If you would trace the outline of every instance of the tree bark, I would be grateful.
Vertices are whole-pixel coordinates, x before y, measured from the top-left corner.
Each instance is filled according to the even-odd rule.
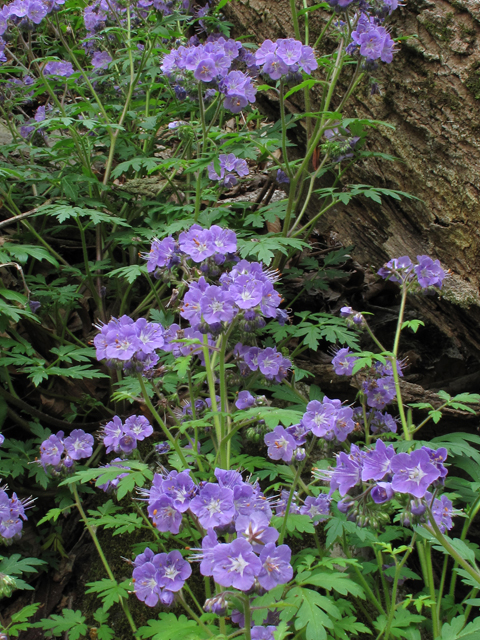
[[[398,47],[393,63],[380,65],[375,74],[381,93],[372,96],[365,83],[347,109],[347,115],[381,120],[395,126],[395,130],[382,126],[368,135],[367,148],[396,156],[400,160],[393,162],[375,158],[362,161],[353,168],[345,183],[360,183],[400,190],[415,196],[420,200],[384,200],[381,206],[360,197],[346,206],[338,206],[329,211],[317,227],[322,234],[333,233],[344,245],[354,245],[353,256],[362,264],[376,269],[388,259],[407,254],[413,259],[418,254],[426,254],[439,259],[444,267],[452,271],[441,299],[418,297],[414,303],[423,317],[437,325],[462,351],[480,357],[480,298],[479,294],[480,212],[480,52],[477,42],[480,31],[480,3],[476,0],[408,0],[388,19],[393,37],[408,36]],[[223,9],[234,26],[233,35],[249,35],[260,44],[265,38],[294,37],[289,0],[233,0]],[[327,15],[315,12],[311,19],[312,40],[319,31]],[[304,4],[297,0],[297,8],[302,8]],[[291,97],[299,100],[300,92]],[[293,110],[302,107],[293,103]]]

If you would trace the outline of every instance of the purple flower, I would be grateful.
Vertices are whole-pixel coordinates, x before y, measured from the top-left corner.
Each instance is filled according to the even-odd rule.
[[[63,77],[67,78],[74,73],[73,65],[69,62],[63,61],[51,61],[46,64],[43,70],[44,75],[50,75]]]
[[[239,538],[228,544],[218,544],[213,550],[213,577],[216,583],[224,587],[232,587],[244,591],[248,591],[253,585],[256,577],[262,569],[262,562],[254,553],[252,547],[245,539]],[[269,546],[268,544],[264,550]]]
[[[211,58],[205,58],[200,61],[195,69],[194,76],[197,80],[202,81],[207,83],[212,81],[218,74],[218,71],[215,64],[214,60]]]
[[[164,532],[168,531],[173,534],[179,533],[180,528],[182,521],[182,514],[174,506],[174,502],[168,495],[161,495],[160,497],[149,504],[148,509],[149,516],[152,520],[153,524],[158,531]]]
[[[269,75],[272,80],[277,80],[288,73],[289,70],[287,65],[283,61],[277,54],[270,54],[266,56],[265,63],[262,70],[265,74]]]
[[[351,354],[351,350],[347,347],[345,348],[339,349],[332,361],[333,367],[334,365],[334,370],[337,375],[345,375],[349,376],[352,375],[353,368],[357,358]]]
[[[261,65],[265,64],[268,55],[274,54],[277,48],[277,44],[272,42],[273,41],[266,39],[262,44],[255,54],[256,64]]]
[[[2,446],[5,440],[5,436],[4,438],[3,434],[0,433],[0,446]]]
[[[453,507],[452,503],[444,493],[439,499],[435,499],[431,508],[432,515],[440,530],[444,534],[446,530],[450,530],[453,526],[452,518],[453,512]],[[427,499],[430,503],[431,498]]]
[[[133,570],[133,581],[135,585],[135,594],[139,600],[151,607],[155,606],[159,601],[161,593],[161,588],[157,581],[158,570],[152,562],[147,562]]]
[[[25,498],[20,501],[14,492],[10,499],[4,488],[0,488],[0,539],[9,540],[19,535],[23,527],[22,520],[28,520],[25,514],[25,510],[32,506],[33,500],[30,498]]]
[[[308,403],[307,410],[302,419],[302,423],[317,437],[324,437],[326,433],[332,430],[336,414],[336,410],[335,405],[314,400]]]
[[[288,184],[290,183],[290,179],[286,173],[282,170],[278,169],[276,177],[276,180],[278,184]]]
[[[282,358],[282,354],[275,349],[268,347],[260,352],[257,357],[258,365],[260,372],[265,375],[266,379],[271,379],[276,376],[279,370],[280,362]]]
[[[251,630],[251,640],[274,640],[274,633],[278,627],[271,625],[267,626],[253,626]]]
[[[429,454],[423,448],[414,451],[409,454],[405,453],[401,453],[394,456],[391,461],[391,469],[393,473],[392,484],[394,491],[401,493],[409,493],[417,498],[422,498],[431,484],[440,477],[440,471],[430,461]]]
[[[377,504],[382,504],[392,499],[394,495],[394,491],[392,487],[391,483],[383,482],[378,482],[377,485],[372,488],[371,493],[372,500]]]
[[[179,261],[178,254],[179,249],[177,244],[171,236],[169,236],[160,241],[156,239],[152,242],[150,252],[147,254],[142,254],[142,257],[147,260],[147,271],[150,273],[155,272],[157,268],[165,268],[170,269]]]
[[[394,418],[390,414],[386,413],[382,414],[381,412],[377,411],[369,411],[370,423],[370,429],[373,434],[380,433],[389,432],[396,433],[397,429],[397,423]]]
[[[276,504],[276,516],[284,516],[286,512],[286,507],[288,502],[289,496],[289,491],[282,489],[280,497]],[[297,494],[295,493],[290,505],[289,514],[300,514],[300,509],[297,504],[296,500]]]
[[[131,416],[125,421],[124,428],[125,432],[133,434],[137,441],[141,441],[153,434],[153,428],[147,418],[143,416]]]
[[[137,442],[136,438],[133,433],[129,433],[124,431],[119,441],[119,446],[120,450],[127,454],[131,453],[137,446]]]
[[[298,62],[303,71],[309,75],[318,68],[318,64],[315,56],[314,51],[311,47],[307,46],[303,46],[301,56]]]
[[[113,451],[118,452],[120,451],[120,440],[123,434],[123,424],[121,420],[117,415],[110,422],[106,424],[102,431],[103,443],[107,448],[105,452],[109,453]]]
[[[448,456],[448,452],[446,448],[442,447],[436,450],[423,446],[423,450],[427,452],[430,458],[430,462],[437,468],[440,473],[440,478],[444,478],[448,473],[447,469],[443,464]]]
[[[207,483],[201,489],[198,495],[194,498],[190,504],[190,509],[194,515],[196,515],[201,525],[204,529],[208,529],[229,524],[233,517],[235,512],[235,508],[233,502],[233,490],[226,488],[222,488],[215,484],[211,483]]]
[[[245,390],[238,393],[238,397],[235,403],[236,409],[242,410],[250,408],[255,405],[255,398],[249,391]]]
[[[344,452],[340,452],[337,458],[336,467],[331,474],[331,486],[332,490],[338,489],[342,497],[361,480],[362,462],[357,456],[348,455]],[[352,445],[351,452],[353,449],[354,445]]]
[[[115,489],[118,485],[120,480],[128,475],[128,472],[117,474],[117,476],[113,479],[109,480],[104,484],[98,485],[101,490],[105,492],[109,491],[111,489]],[[130,467],[124,465],[122,458],[116,458],[110,463],[101,468],[107,469],[112,467],[116,467],[126,471],[130,470]],[[116,463],[122,463],[122,464],[114,464]]]
[[[440,264],[439,260],[433,261],[429,256],[424,255],[420,256],[417,256],[418,263],[414,268],[417,279],[423,290],[429,287],[436,287],[441,288],[446,274],[445,273]]]
[[[236,252],[237,248],[237,237],[234,231],[228,229],[224,229],[216,225],[211,225],[210,230],[213,244],[215,247],[216,252],[222,255],[232,254]],[[237,160],[237,166],[240,160]],[[242,175],[240,171],[238,175]]]
[[[238,538],[244,537],[251,545],[254,551],[259,553],[267,543],[275,543],[279,536],[278,531],[274,528],[269,526],[270,519],[261,511],[253,511],[251,514],[238,516],[235,522],[235,528]]]
[[[288,39],[281,39],[277,40],[277,48],[276,53],[279,58],[288,66],[293,65],[299,61],[302,54],[302,50],[303,46],[301,42],[291,38]]]
[[[43,19],[47,14],[47,10],[43,3],[35,0],[27,5],[27,15],[28,19],[32,21],[35,24],[40,24]]]
[[[63,441],[64,433],[61,431],[56,434],[57,435],[51,434],[47,440],[43,441],[40,447],[40,459],[41,463],[45,468],[45,465],[51,465],[55,467],[59,465],[64,451],[64,443]]]
[[[112,62],[112,58],[108,52],[104,51],[97,51],[93,54],[92,61],[92,65],[94,69],[104,69],[108,68],[108,65]]]
[[[293,569],[290,564],[291,556],[291,549],[286,545],[280,545],[278,548],[273,542],[266,545],[260,553],[261,570],[258,574],[258,581],[263,588],[267,590],[272,589],[281,584],[285,584],[293,578]]]
[[[173,505],[178,511],[182,513],[188,510],[190,503],[197,491],[197,487],[189,475],[190,471],[187,470],[180,473],[172,471],[162,484],[162,489],[173,501]]]
[[[355,424],[352,418],[353,414],[353,410],[349,407],[343,407],[337,411],[333,425],[333,429],[335,436],[339,442],[344,442],[349,434],[354,430]]]
[[[180,234],[179,239],[179,245],[181,250],[185,253],[195,262],[201,262],[215,253],[215,247],[212,236],[210,231],[202,228],[198,225],[194,224],[188,231]]]
[[[82,429],[74,429],[69,436],[65,438],[63,442],[66,454],[73,460],[79,460],[84,458],[88,458],[92,455],[94,440],[93,435],[85,433]]]
[[[296,443],[294,439],[283,427],[279,425],[274,430],[272,433],[267,433],[264,438],[264,441],[268,448],[268,456],[274,460],[283,460],[288,463],[292,460],[293,452],[296,448]]]
[[[315,524],[325,520],[330,514],[330,506],[331,498],[326,494],[322,493],[316,498],[309,496],[305,499],[305,503],[300,509],[301,514],[310,516]]]
[[[185,582],[190,576],[192,572],[190,564],[184,560],[181,554],[177,549],[168,553],[162,553],[155,557],[156,563],[158,567],[158,573],[156,578],[160,587],[172,592],[177,592],[181,590]]]
[[[400,284],[411,280],[413,276],[412,272],[414,267],[409,257],[408,256],[404,256],[397,259],[393,259],[388,262],[377,272],[383,279],[387,279]]]
[[[203,319],[209,324],[212,324],[218,322],[230,322],[234,319],[235,311],[233,305],[233,299],[229,292],[225,292],[222,288],[215,286],[211,286],[203,295],[201,301],[201,311]]]
[[[378,481],[383,479],[385,475],[391,473],[391,461],[395,454],[393,446],[391,445],[387,447],[383,441],[378,438],[375,449],[367,452],[364,460],[362,472],[362,481],[374,480]]]

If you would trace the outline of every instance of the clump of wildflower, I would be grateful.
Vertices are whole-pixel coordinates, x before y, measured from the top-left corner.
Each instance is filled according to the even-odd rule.
[[[111,452],[128,454],[137,448],[137,442],[141,441],[153,434],[153,427],[145,416],[131,416],[123,422],[117,415],[112,420],[105,425],[100,433],[101,438],[107,453]]]
[[[106,359],[111,365],[123,367],[125,371],[135,371],[142,372],[151,370],[158,363],[158,357],[154,351],[161,348],[165,345],[163,328],[160,324],[147,322],[143,317],[134,322],[130,317],[124,315],[119,319],[113,318],[106,324],[99,326],[100,333],[94,339],[94,343],[98,360]]]
[[[20,500],[14,492],[10,498],[7,493],[8,486],[0,487],[0,540],[4,543],[19,539],[23,526],[23,521],[28,520],[25,514],[25,510],[31,507],[33,502],[33,498],[25,498]]]
[[[65,437],[63,431],[50,435],[49,438],[42,442],[40,448],[40,462],[44,468],[50,467],[57,473],[63,469],[72,467],[75,461],[88,458],[92,455],[94,440],[93,436],[80,429],[73,429],[69,436]]]
[[[175,550],[169,553],[154,554],[148,547],[134,560],[133,581],[135,586],[134,590],[136,597],[152,608],[159,603],[165,606],[172,606],[176,594],[181,590],[192,572],[190,564],[184,559],[179,551]]]
[[[215,39],[210,37],[205,44],[191,44],[174,49],[168,54],[164,56],[161,67],[164,74],[174,83],[175,90],[180,99],[180,92],[184,92],[184,98],[188,93],[188,88],[198,82],[208,87],[207,92],[216,89],[225,96],[223,104],[224,108],[234,113],[238,113],[250,103],[255,102],[256,90],[249,75],[237,69],[232,69],[232,65],[239,62],[241,43],[221,37]]]
[[[368,62],[373,62],[379,59],[386,63],[391,63],[395,52],[395,44],[386,28],[378,24],[378,19],[365,13],[362,13],[357,23],[356,28],[351,34],[352,42],[348,47],[349,53],[353,53],[357,49],[361,56],[365,57]]]
[[[300,70],[310,75],[318,66],[313,49],[292,38],[287,39],[280,39],[275,42],[269,40],[265,40],[255,54],[255,58],[257,66],[261,67],[261,72],[265,75],[269,76],[272,80],[277,80],[291,76],[295,76]]]
[[[418,263],[414,265],[408,256],[404,256],[399,258],[390,260],[377,272],[381,277],[408,287],[418,284],[422,290],[428,289],[434,287],[441,289],[446,273],[438,260],[434,260],[425,255],[417,256]]]
[[[236,185],[238,181],[235,173],[240,177],[246,177],[249,173],[249,169],[245,160],[238,158],[233,153],[229,154],[219,154],[219,162],[220,174],[217,173],[213,160],[207,167],[210,180],[220,181],[220,184],[226,187],[231,187]]]

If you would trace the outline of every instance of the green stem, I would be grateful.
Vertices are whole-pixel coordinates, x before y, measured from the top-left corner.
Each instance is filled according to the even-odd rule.
[[[95,530],[91,526],[87,517],[83,509],[77,489],[76,484],[72,484],[72,489],[74,496],[76,506],[85,525],[90,534],[104,567],[110,580],[116,583],[117,582],[110,567],[98,540]],[[120,604],[123,610],[131,628],[134,634],[137,632],[137,629],[128,606],[128,604],[124,598],[120,598]]]
[[[396,332],[393,349],[393,353],[390,358],[397,396],[397,402],[404,435],[406,441],[412,441],[412,435],[409,429],[405,413],[401,394],[399,374],[397,368],[397,359],[400,339],[406,303],[407,293],[407,288],[404,284],[402,291],[402,296]]]
[[[432,602],[431,604],[433,636],[435,639],[439,634],[439,630],[437,606],[437,598],[433,574],[433,569],[431,553],[431,548],[427,541],[424,541],[425,556],[430,596]]]
[[[188,464],[180,447],[177,441],[171,434],[167,426],[161,418],[152,403],[148,395],[141,373],[137,373],[137,378],[139,381],[144,401],[146,405],[154,417],[168,440],[175,450],[180,459],[185,466],[185,468],[188,468]]]
[[[301,37],[298,17],[297,13],[295,0],[290,0],[290,6],[292,17],[295,35],[296,40],[297,40],[301,41]]]
[[[211,403],[211,408],[213,415],[216,436],[217,444],[217,450],[219,453],[220,459],[220,463],[223,469],[228,469],[227,462],[225,458],[225,452],[221,445],[223,438],[223,434],[221,422],[218,413],[218,407],[216,399],[214,374],[210,357],[208,341],[208,337],[204,334],[203,339],[203,351],[205,362],[205,367]]]
[[[290,509],[291,505],[294,495],[297,484],[300,477],[301,471],[303,467],[303,464],[300,464],[297,469],[294,476],[294,480],[291,487],[285,511],[283,518],[281,532],[278,541],[278,545],[284,544],[283,543],[286,532],[287,522]],[[292,465],[290,468],[293,471]]]
[[[337,14],[333,13],[331,17],[330,17],[328,21],[323,28],[315,43],[313,48],[317,49],[326,32],[329,27],[335,18]]]
[[[290,179],[292,176],[292,172],[289,163],[287,151],[287,138],[286,119],[285,115],[284,92],[284,83],[281,79],[279,93],[280,112],[281,116],[282,134],[282,149],[283,161],[285,165],[287,173]]]
[[[385,612],[380,602],[376,597],[372,590],[368,584],[361,571],[356,564],[352,564],[351,566],[356,575],[357,579],[363,588],[367,597],[369,602],[373,604],[379,613],[385,615]],[[352,559],[351,553],[349,552],[345,537],[344,538],[342,548],[347,558]]]

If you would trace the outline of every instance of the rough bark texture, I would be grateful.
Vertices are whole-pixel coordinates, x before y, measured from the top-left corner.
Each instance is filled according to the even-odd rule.
[[[480,3],[476,0],[407,0],[390,20],[393,36],[408,35],[410,39],[402,42],[392,64],[382,66],[376,73],[382,95],[371,96],[366,89],[361,90],[347,110],[348,115],[378,119],[395,125],[395,132],[384,126],[369,135],[368,148],[392,154],[401,159],[395,163],[371,159],[356,166],[347,181],[402,190],[418,197],[420,201],[404,200],[400,203],[391,200],[378,206],[369,200],[360,200],[331,210],[318,227],[321,231],[334,233],[345,245],[355,245],[354,256],[362,264],[377,267],[391,257],[408,254],[412,257],[425,253],[440,259],[443,265],[452,271],[443,300],[425,299],[416,303],[426,319],[440,325],[443,332],[462,350],[480,356],[480,298],[479,294],[480,208],[480,52],[477,42],[480,32]],[[260,42],[267,38],[294,36],[288,0],[234,0],[224,8],[237,34],[250,34]],[[314,37],[323,21],[320,16],[311,22]]]

